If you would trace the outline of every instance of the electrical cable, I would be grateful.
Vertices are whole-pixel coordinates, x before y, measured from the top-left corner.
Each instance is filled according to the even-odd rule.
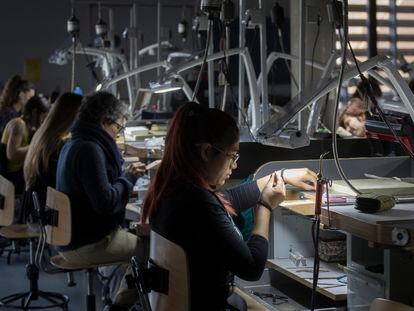
[[[310,84],[311,86],[313,82],[314,70],[314,59],[316,46],[319,38],[320,30],[320,25],[321,23],[320,16],[318,13],[317,20],[317,31],[314,42],[312,51],[311,64],[311,71]]]
[[[212,27],[212,21],[209,15],[208,21],[208,25],[207,40],[204,54],[203,61],[201,65],[200,71],[199,71],[192,97],[191,101],[194,101],[197,95],[201,80],[202,73],[203,73],[207,58],[211,39]]]
[[[313,220],[312,229],[312,239],[314,248],[314,252],[313,275],[312,289],[311,302],[311,308],[309,308],[313,311],[315,307],[316,299],[316,292],[319,274],[320,263],[319,252],[319,246],[320,218],[317,214]]]
[[[95,62],[91,61],[91,60],[89,56],[86,52],[84,46],[81,44],[80,43],[84,57],[85,58],[87,63],[86,67],[88,67],[91,71],[91,73],[93,77],[98,84],[101,83],[96,72],[93,67],[93,63]],[[74,53],[75,55],[75,50]]]
[[[287,59],[284,59],[284,61],[286,65],[290,76],[292,80],[295,85],[296,89],[299,89],[298,83],[297,83],[296,79],[293,74],[291,68]],[[282,32],[280,28],[279,27],[277,31],[278,37],[277,35],[278,39],[281,49],[281,52],[285,54],[286,54],[282,38]],[[327,126],[320,120],[318,120],[318,123],[323,127],[327,130]],[[313,60],[312,62],[312,77],[313,75]],[[326,103],[328,100],[328,94],[326,97]],[[272,72],[273,72],[274,67],[271,68]],[[311,110],[311,107],[308,106],[308,109]],[[318,29],[320,28],[319,26]]]
[[[254,142],[258,142],[253,133],[251,129],[250,125],[244,112],[239,106],[237,103],[237,101],[230,78],[227,61],[226,59],[225,48],[223,51],[224,58],[223,56],[224,67],[224,71],[225,77],[230,89],[230,92],[234,106],[239,110],[246,125],[248,129],[250,135]]]
[[[73,53],[72,60],[71,77],[71,90],[69,91],[73,92],[74,91],[75,83],[75,72],[76,64],[75,66],[76,58],[76,36],[73,36],[72,40],[73,42]]]
[[[344,33],[342,45],[346,51],[346,46],[349,45],[350,51],[354,61],[363,85],[366,94],[377,110],[382,120],[384,121],[394,137],[403,149],[410,157],[410,158],[414,159],[414,155],[407,147],[402,141],[400,137],[396,133],[394,129],[389,122],[382,109],[378,104],[371,90],[371,86],[369,81],[362,73],[359,67],[358,62],[348,38],[347,21],[347,11],[345,11],[345,5],[347,10],[348,3],[347,0],[344,0],[344,4],[343,29]],[[335,10],[339,13],[339,9],[337,4],[335,0],[334,1]],[[336,123],[334,123],[334,129],[336,134]],[[337,34],[341,37],[340,29]],[[351,184],[345,179],[344,180],[349,185]],[[344,65],[344,57],[342,65]],[[355,188],[350,187],[355,191]],[[337,111],[337,105],[336,107],[336,113]],[[360,193],[358,191],[355,192]]]
[[[326,188],[326,201],[328,216],[328,226],[331,227],[331,216],[330,209],[329,192],[329,187],[333,186],[332,185],[332,180],[327,178],[325,186]]]
[[[225,76],[226,82],[227,82],[230,89],[231,99],[232,97],[232,102],[237,109],[241,114],[244,121],[248,129],[250,135],[254,142],[258,142],[253,134],[253,133],[250,126],[244,111],[238,106],[237,100],[234,91],[230,76],[227,60],[226,51],[225,47],[222,51],[223,51],[223,58],[221,59],[224,69],[223,67],[223,72]],[[224,22],[220,22],[222,23],[219,23],[219,28],[221,32],[222,37],[226,28],[224,26],[223,28]]]
[[[342,46],[343,48],[342,58],[340,72],[338,79],[337,92],[334,107],[333,119],[332,142],[332,147],[334,159],[335,164],[339,174],[349,187],[357,194],[361,194],[361,192],[353,186],[346,176],[339,161],[339,158],[337,146],[337,138],[336,129],[337,119],[341,88],[344,74],[346,62],[347,42],[348,38],[347,23],[347,15],[348,5],[347,0],[344,0],[343,11],[343,29],[344,33]],[[335,8],[338,10],[337,6],[334,0]]]
[[[292,72],[291,67],[287,59],[284,59],[284,61],[286,65],[291,78],[295,85],[298,90],[299,88],[298,83]],[[278,37],[277,35],[278,39],[281,49],[282,53],[286,54],[284,44],[282,38],[282,32],[280,28],[279,27],[277,31]]]
[[[276,2],[271,10],[271,15],[270,13],[272,23],[275,27],[278,40],[280,47],[282,53],[286,54],[286,52],[284,46],[282,33],[282,29],[284,22],[284,9]],[[292,73],[291,67],[287,59],[284,59],[287,68],[291,78],[295,85],[297,89],[299,89],[298,84],[293,74]]]
[[[312,228],[312,238],[314,249],[313,275],[312,282],[311,308],[312,311],[314,310],[316,302],[316,294],[318,282],[320,265],[319,248],[320,219],[321,211],[322,213],[323,194],[324,188],[327,184],[327,180],[323,174],[323,161],[324,157],[330,153],[326,152],[321,154],[319,160],[319,169],[317,175],[316,185],[315,204],[315,208],[313,221]]]
[[[360,77],[362,81],[362,84],[365,90],[365,94],[372,103],[377,110],[382,120],[384,121],[396,140],[400,144],[403,149],[410,157],[410,158],[414,159],[414,155],[403,142],[400,137],[396,134],[395,130],[389,122],[389,121],[382,109],[378,104],[376,99],[372,91],[372,87],[369,81],[362,73],[359,66],[350,42],[348,40],[348,44],[357,69]]]
[[[73,51],[74,51],[72,59],[71,78],[71,91],[75,90],[74,89],[75,79],[75,73],[76,51],[76,45],[79,34],[80,29],[79,24],[79,19],[76,18],[75,14],[74,1],[72,0],[71,5],[72,5],[71,12],[72,10],[72,15],[70,18],[67,22],[67,32],[71,34],[72,38]]]

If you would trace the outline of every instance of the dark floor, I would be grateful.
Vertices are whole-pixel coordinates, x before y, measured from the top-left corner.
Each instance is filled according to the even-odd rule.
[[[86,310],[86,298],[85,298],[87,291],[85,274],[82,272],[75,272],[75,280],[77,285],[73,287],[68,287],[66,274],[62,273],[54,274],[48,274],[44,272],[40,272],[39,283],[39,289],[43,291],[51,291],[60,293],[68,296],[70,300],[69,303],[69,310]],[[26,277],[25,267],[29,260],[29,253],[13,254],[10,266],[6,262],[6,254],[4,253],[0,258],[0,298],[16,293],[28,291],[29,287],[29,283]],[[97,306],[97,310],[102,310],[103,304],[100,300],[100,296],[101,288],[100,281],[96,279],[95,282],[95,288],[97,295],[96,302]],[[48,309],[51,310],[58,310],[58,308]]]

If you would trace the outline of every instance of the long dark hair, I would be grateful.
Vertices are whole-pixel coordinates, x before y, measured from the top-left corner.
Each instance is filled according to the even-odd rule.
[[[149,187],[143,206],[143,222],[152,217],[162,197],[172,192],[176,187],[184,182],[190,183],[202,189],[210,189],[210,187],[204,178],[205,172],[200,164],[202,163],[201,156],[198,150],[197,145],[201,143],[208,143],[219,148],[223,149],[237,142],[239,138],[239,133],[237,125],[233,118],[221,110],[215,109],[208,109],[196,103],[190,102],[183,105],[178,109],[173,118],[166,139],[163,159],[159,168]],[[229,213],[234,213],[229,204],[223,204]]]
[[[22,117],[25,122],[30,134],[33,133],[40,127],[41,123],[40,114],[49,112],[50,106],[47,99],[43,96],[36,95],[30,98],[23,109]]]
[[[0,111],[7,107],[10,107],[19,101],[19,96],[20,92],[27,92],[34,88],[33,84],[30,82],[21,78],[19,75],[15,75],[7,81],[5,86],[1,94],[0,99]]]
[[[34,184],[38,176],[43,172],[47,171],[49,167],[49,160],[52,155],[59,150],[63,143],[65,138],[69,133],[70,127],[76,118],[82,100],[82,96],[72,93],[65,93],[59,97],[43,123],[33,136],[24,164],[24,175],[27,189],[33,184]]]

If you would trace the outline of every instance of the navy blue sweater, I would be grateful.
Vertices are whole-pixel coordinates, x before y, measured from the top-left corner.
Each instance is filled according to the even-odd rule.
[[[59,248],[60,252],[76,249],[82,246],[98,242],[121,224],[125,215],[125,208],[135,183],[136,179],[131,173],[126,172],[120,173],[119,166],[101,144],[88,138],[77,135],[65,144],[60,154],[58,163],[56,188],[70,197],[72,216],[72,238],[70,244]]]
[[[253,234],[247,243],[246,243],[218,198],[211,192],[196,188],[191,185],[183,185],[162,200],[151,220],[151,228],[168,239],[183,247],[188,257],[189,265],[191,310],[223,310],[229,293],[229,272],[247,280],[255,280],[259,279],[264,269],[268,250],[268,241],[261,236]],[[244,210],[255,205],[260,195],[256,182],[250,182],[223,192],[238,215]]]

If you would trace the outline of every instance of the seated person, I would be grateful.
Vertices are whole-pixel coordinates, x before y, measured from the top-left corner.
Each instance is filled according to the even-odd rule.
[[[145,171],[144,165],[140,163],[130,164],[127,169],[123,171],[123,159],[117,147],[115,140],[125,121],[126,115],[126,107],[110,93],[104,92],[97,92],[85,98],[80,108],[78,120],[74,124],[71,130],[71,137],[62,148],[58,161],[56,186],[57,190],[67,194],[70,199],[72,216],[72,238],[70,244],[58,248],[59,253],[69,262],[76,264],[119,262],[130,262],[131,257],[135,255],[144,261],[147,257],[143,241],[137,236],[121,228],[125,215],[125,209],[135,183],[138,177],[142,176]]]
[[[0,99],[0,137],[7,123],[12,119],[20,116],[23,109],[29,99],[35,95],[34,87],[29,81],[22,79],[18,74],[8,80],[1,94]]]
[[[351,99],[345,108],[340,115],[338,121],[339,126],[337,130],[337,134],[343,137],[366,137],[365,120],[366,122],[366,108],[363,101],[360,98],[356,97]]]
[[[40,126],[46,117],[49,110],[49,105],[46,98],[37,96],[34,96],[29,99],[23,110],[23,116],[15,118],[8,122],[5,128],[1,139],[2,149],[2,156],[6,155],[5,163],[1,163],[7,167],[1,169],[6,178],[13,182],[15,186],[15,191],[16,195],[22,194],[25,188],[25,185],[23,175],[23,165],[29,146],[32,137],[35,132]]]
[[[25,221],[33,209],[32,192],[36,191],[41,206],[45,206],[47,187],[56,188],[56,173],[59,154],[62,147],[69,136],[69,129],[77,116],[79,108],[81,104],[82,97],[72,93],[65,93],[58,98],[44,122],[34,135],[28,150],[24,163],[24,174],[26,190],[23,200],[24,218]]]
[[[221,110],[207,108],[195,103],[186,103],[179,108],[175,114],[167,135],[163,160],[156,174],[152,180],[143,205],[142,221],[149,219],[152,230],[182,247],[187,254],[189,263],[190,298],[191,310],[224,310],[227,306],[226,300],[231,292],[233,275],[248,280],[258,280],[263,273],[268,253],[268,238],[271,213],[285,198],[285,182],[309,190],[314,189],[316,182],[316,174],[308,169],[296,169],[277,172],[256,181],[248,182],[227,191],[219,190],[237,167],[239,144],[239,130],[233,118]],[[233,222],[233,217],[255,205],[254,229],[249,240],[244,242],[242,235]]]

